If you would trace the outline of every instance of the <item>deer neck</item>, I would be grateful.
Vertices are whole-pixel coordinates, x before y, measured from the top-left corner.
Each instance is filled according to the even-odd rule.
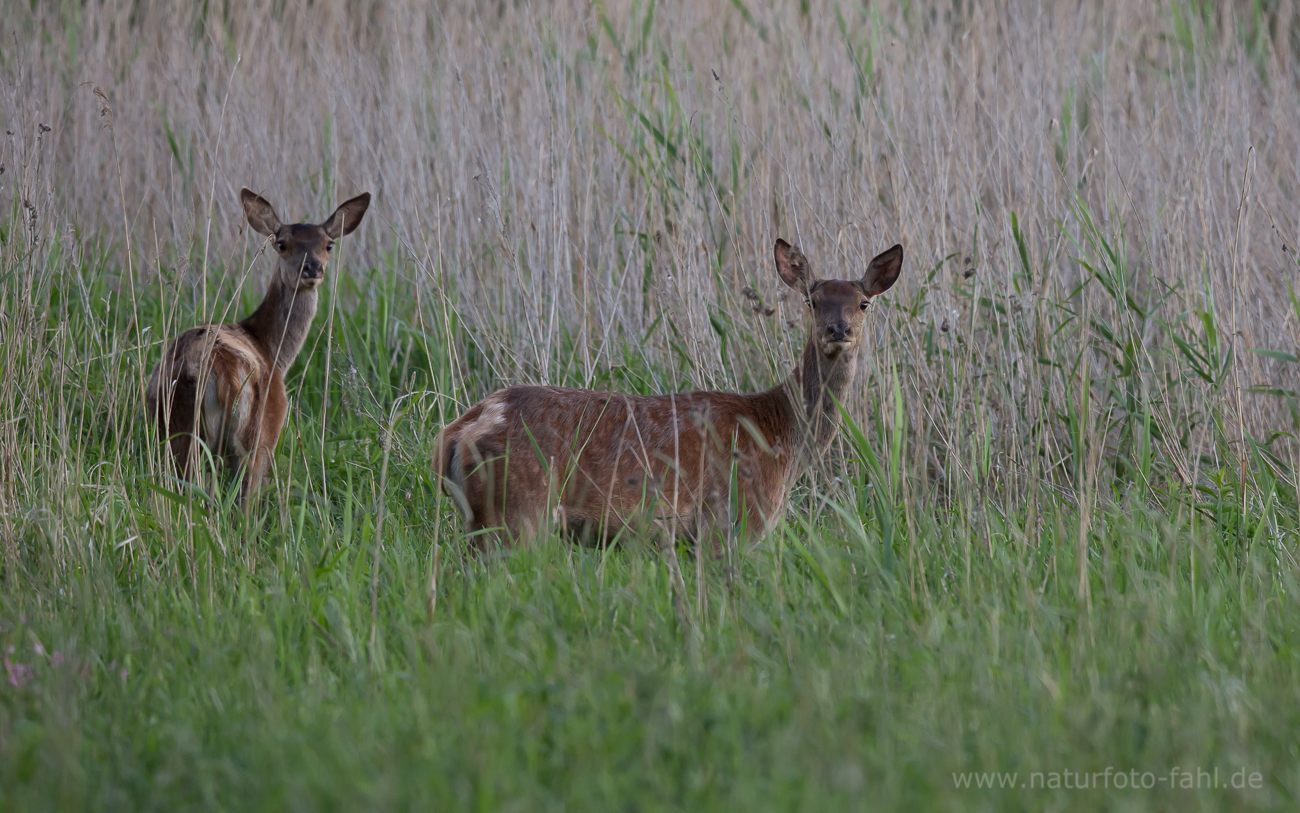
[[[291,289],[282,282],[278,269],[270,283],[265,297],[255,312],[240,323],[262,346],[277,368],[283,373],[290,367],[304,345],[311,322],[317,310],[318,294],[316,288]]]
[[[844,351],[836,359],[827,359],[817,348],[811,337],[804,349],[800,366],[794,373],[786,388],[793,410],[800,418],[800,444],[805,462],[809,462],[825,453],[834,439],[839,425],[839,403],[843,403],[855,376],[856,368],[856,348]]]

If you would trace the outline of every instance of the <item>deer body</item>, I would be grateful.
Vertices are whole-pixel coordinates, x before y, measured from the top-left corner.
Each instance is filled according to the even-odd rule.
[[[304,224],[282,225],[271,204],[245,188],[240,196],[249,223],[257,232],[274,238],[279,260],[262,303],[249,317],[235,324],[208,324],[188,330],[169,345],[146,383],[146,408],[168,445],[182,476],[189,476],[200,463],[196,439],[205,444],[219,464],[233,471],[243,470],[240,496],[245,505],[257,489],[270,463],[289,408],[283,377],[302,348],[317,307],[318,290],[334,240],[356,229],[369,206],[368,192],[344,203],[322,225]]]
[[[813,281],[803,254],[779,240],[775,252],[781,279],[806,295],[814,321],[798,367],[786,382],[764,392],[749,394],[710,392],[645,396],[552,387],[516,386],[500,390],[469,409],[441,432],[435,443],[435,468],[444,488],[461,507],[471,533],[499,527],[515,538],[534,536],[549,519],[584,538],[604,541],[643,522],[691,540],[722,534],[762,535],[780,518],[794,477],[829,447],[839,423],[836,402],[844,400],[853,381],[866,301],[891,287],[901,268],[902,250],[898,245],[876,258],[861,281]]]

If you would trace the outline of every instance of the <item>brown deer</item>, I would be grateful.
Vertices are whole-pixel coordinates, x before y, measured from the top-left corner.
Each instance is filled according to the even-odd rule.
[[[234,472],[243,472],[239,499],[247,507],[271,461],[289,408],[283,377],[301,350],[317,308],[318,289],[335,241],[357,229],[370,204],[369,192],[347,200],[322,224],[283,224],[270,203],[245,187],[239,192],[244,213],[253,230],[272,239],[279,259],[263,300],[253,314],[236,324],[207,324],[186,331],[170,344],[150,375],[146,387],[146,410],[166,439],[181,476],[190,476],[198,463],[200,450],[194,439],[202,440],[217,462]]]
[[[781,516],[792,479],[826,451],[838,427],[838,401],[843,401],[853,381],[868,303],[893,285],[902,270],[903,250],[898,244],[874,258],[859,281],[817,280],[811,275],[808,260],[798,249],[779,239],[775,246],[776,268],[783,283],[803,294],[812,321],[800,365],[783,384],[756,394],[709,392],[644,396],[540,386],[514,386],[495,392],[448,425],[435,440],[434,465],[443,488],[459,505],[471,533],[500,528],[515,540],[535,535],[549,519],[585,540],[608,542],[621,531],[646,520],[664,531],[693,541],[735,533],[750,537],[766,533]]]

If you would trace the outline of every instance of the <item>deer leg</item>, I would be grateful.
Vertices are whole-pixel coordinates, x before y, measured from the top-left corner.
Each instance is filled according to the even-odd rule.
[[[263,446],[256,450],[245,459],[246,465],[240,486],[240,504],[247,513],[250,509],[253,498],[259,489],[270,463],[272,455],[270,450]]]
[[[522,461],[503,462],[501,484],[496,504],[500,506],[499,521],[504,530],[503,537],[510,543],[518,545],[530,545],[536,540],[545,524],[544,514],[548,506],[545,492],[531,468]]]
[[[194,438],[190,432],[178,432],[172,436],[169,442],[169,447],[178,473],[181,478],[187,480],[191,478],[190,465],[191,448]]]
[[[170,443],[177,469],[181,477],[188,480],[193,477],[197,466],[197,450],[195,432],[199,430],[195,402],[196,393],[193,379],[186,378],[178,381],[173,395],[172,408],[167,430],[171,438]]]
[[[277,369],[272,376],[264,399],[256,398],[257,393],[248,393],[243,397],[253,397],[258,408],[253,409],[244,431],[241,445],[248,451],[244,461],[245,466],[240,491],[240,502],[246,513],[250,511],[252,502],[274,457],[274,452],[286,418],[288,409],[287,396],[280,373]]]

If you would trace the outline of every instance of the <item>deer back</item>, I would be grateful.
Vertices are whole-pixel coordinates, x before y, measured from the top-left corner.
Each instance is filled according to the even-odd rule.
[[[444,431],[437,440],[438,469],[471,524],[480,527],[504,526],[519,533],[537,529],[539,508],[550,503],[569,529],[610,536],[634,521],[643,520],[694,538],[701,527],[725,521],[761,532],[777,516],[784,502],[794,440],[789,398],[774,392],[751,395],[714,392],[645,396],[544,387],[519,386],[499,391],[471,409]]]
[[[240,325],[206,325],[186,331],[174,341],[151,373],[146,390],[148,411],[157,419],[164,437],[187,436],[172,448],[181,454],[188,451],[188,435],[197,435],[224,462],[235,462],[258,445],[254,418],[263,416],[267,399],[274,393],[277,401],[285,400],[282,379],[262,345]]]

